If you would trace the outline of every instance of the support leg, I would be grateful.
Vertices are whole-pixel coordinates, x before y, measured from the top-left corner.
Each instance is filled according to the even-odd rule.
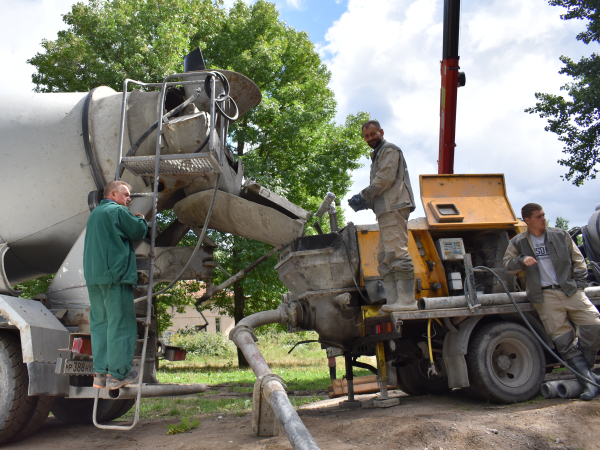
[[[352,356],[348,352],[345,356],[346,377],[348,392],[348,400],[340,402],[339,404],[341,408],[358,408],[362,406],[362,402],[354,400],[353,372],[352,369]]]

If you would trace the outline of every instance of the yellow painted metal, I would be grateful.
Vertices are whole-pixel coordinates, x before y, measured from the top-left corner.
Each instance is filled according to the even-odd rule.
[[[421,198],[429,226],[436,229],[494,229],[515,227],[519,222],[515,215],[506,193],[504,176],[500,174],[469,174],[457,175],[420,175],[420,182]],[[459,214],[448,214],[444,220],[457,220],[444,222],[437,219],[442,215],[442,205],[453,205]],[[461,216],[462,220],[458,221]]]
[[[364,338],[366,334],[365,332],[364,323],[367,318],[377,316],[382,305],[365,305],[361,307],[362,311],[362,316],[363,320],[361,324],[359,324],[359,336]]]
[[[416,299],[423,297],[436,297],[448,295],[447,283],[444,270],[429,232],[427,223],[424,218],[409,221],[408,244],[408,250],[415,269],[415,293]],[[358,225],[357,234],[361,264],[359,285],[364,286],[364,279],[380,278],[377,268],[377,247],[379,232],[377,225]],[[429,289],[435,283],[440,283],[442,287],[436,291]],[[434,263],[433,270],[429,271],[428,260]]]
[[[376,346],[376,354],[377,364],[379,372],[381,382],[387,381],[387,376],[385,360],[384,343],[379,341]]]
[[[379,229],[377,225],[356,225],[359,250],[361,265],[360,264],[359,284],[364,287],[364,279],[370,279],[379,278],[379,274],[377,270],[378,263],[377,260],[377,250],[379,235]]]
[[[409,234],[408,251],[413,263],[415,272],[415,298],[418,299],[422,297],[439,297],[448,295],[448,290],[446,278],[443,266],[436,250],[434,243],[428,230],[414,230],[409,228]],[[430,288],[434,283],[441,283],[441,288],[435,291]],[[426,261],[434,262],[433,270],[429,270],[429,266]],[[420,282],[420,292],[419,289],[419,280]]]

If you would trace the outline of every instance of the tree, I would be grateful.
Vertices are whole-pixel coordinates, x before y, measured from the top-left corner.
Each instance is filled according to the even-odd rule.
[[[569,229],[569,223],[570,221],[560,216],[558,216],[555,221],[555,227],[558,228],[568,231]]]
[[[600,144],[600,55],[594,53],[589,57],[584,57],[577,63],[567,56],[561,56],[560,60],[566,65],[558,72],[570,76],[575,80],[561,87],[561,91],[567,91],[570,100],[560,95],[536,93],[535,96],[538,101],[537,106],[524,110],[529,113],[538,113],[540,117],[549,119],[545,130],[558,134],[558,140],[564,143],[563,153],[569,156],[558,161],[562,165],[569,168],[564,177],[578,187],[590,179],[595,179],[598,171]],[[560,16],[564,20],[576,19],[587,20],[586,31],[581,32],[576,39],[587,44],[600,42],[600,2],[596,0],[548,0],[551,5],[567,7],[567,13]]]
[[[314,211],[329,190],[342,199],[351,185],[350,171],[359,167],[358,159],[369,152],[360,135],[360,125],[370,117],[364,113],[348,116],[343,126],[334,122],[336,102],[328,84],[331,76],[305,32],[298,31],[281,21],[275,5],[261,0],[251,5],[238,1],[228,11],[209,1],[175,0],[90,0],[89,5],[77,4],[63,17],[70,29],[60,32],[57,41],[43,41],[44,53],[38,53],[29,62],[38,68],[33,78],[39,92],[88,90],[102,83],[120,91],[124,77],[159,82],[168,74],[183,71],[183,56],[200,45],[208,68],[232,70],[246,75],[256,83],[263,93],[262,103],[230,127],[228,143],[236,156],[243,159],[246,177],[251,178],[306,209]],[[284,289],[273,267],[277,257],[273,257],[227,291],[217,296],[214,305],[232,314],[237,323],[248,313],[271,308],[278,304]],[[218,245],[215,257],[232,275],[270,250],[267,244],[211,231],[211,236]],[[217,272],[215,284],[227,277]],[[194,245],[194,236],[188,235],[187,245]],[[339,218],[343,222],[343,210]]]

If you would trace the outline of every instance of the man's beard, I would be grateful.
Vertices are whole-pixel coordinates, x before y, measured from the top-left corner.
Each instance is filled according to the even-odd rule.
[[[373,144],[372,141],[368,142],[368,144],[371,148],[375,149],[376,148],[381,144],[382,140],[383,139],[379,138]]]

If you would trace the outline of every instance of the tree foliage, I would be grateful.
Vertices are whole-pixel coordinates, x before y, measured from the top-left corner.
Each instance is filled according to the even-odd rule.
[[[263,95],[262,103],[230,127],[228,144],[235,155],[243,160],[245,177],[250,178],[308,210],[315,211],[328,191],[334,192],[341,200],[351,185],[350,171],[359,168],[358,158],[369,153],[360,136],[360,125],[370,117],[365,113],[350,115],[342,125],[334,123],[336,101],[329,85],[331,75],[304,31],[298,31],[281,20],[274,4],[260,0],[250,5],[238,0],[229,10],[207,0],[90,0],[88,5],[78,3],[63,17],[69,28],[60,32],[56,41],[43,41],[44,53],[39,53],[28,61],[38,69],[32,78],[39,92],[86,91],[102,84],[120,91],[124,78],[158,82],[169,74],[183,71],[183,57],[196,47],[201,47],[208,69],[228,69],[244,74],[257,84]],[[275,307],[285,290],[273,268],[276,261],[275,255],[228,290],[218,295],[208,307],[222,309],[239,321],[245,314]],[[232,275],[256,260],[271,248],[268,244],[212,231],[209,236],[219,245],[213,257]],[[190,301],[185,291],[171,297],[170,307],[184,305]],[[182,245],[194,245],[198,239],[190,232]],[[214,283],[218,284],[228,277],[216,270]],[[326,231],[329,225],[323,220],[321,225]],[[343,221],[342,209],[339,214],[340,226]]]
[[[589,57],[582,57],[578,63],[566,56],[561,56],[560,60],[566,65],[558,72],[572,77],[574,81],[564,85],[560,88],[567,93],[569,98],[559,95],[535,93],[538,102],[535,107],[524,110],[530,113],[538,113],[540,117],[548,119],[548,124],[544,129],[558,135],[558,139],[564,144],[563,152],[567,157],[558,161],[562,165],[568,168],[564,178],[579,186],[589,179],[595,179],[598,171],[600,144],[600,55],[594,53]],[[587,44],[600,42],[600,0],[549,0],[550,5],[567,7],[567,12],[560,17],[564,20],[578,19],[587,21],[586,30],[577,35],[577,39]]]
[[[555,221],[555,227],[558,228],[568,231],[569,229],[569,225],[570,221],[560,216],[558,216]]]

